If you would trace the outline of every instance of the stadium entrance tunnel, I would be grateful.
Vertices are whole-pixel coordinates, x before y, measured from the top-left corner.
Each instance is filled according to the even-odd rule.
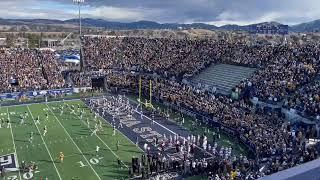
[[[92,88],[95,89],[105,89],[105,77],[93,77],[91,78],[92,82]]]

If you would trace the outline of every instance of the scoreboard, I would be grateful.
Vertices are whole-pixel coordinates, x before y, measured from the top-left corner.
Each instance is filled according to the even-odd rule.
[[[285,35],[289,33],[289,26],[287,25],[278,24],[274,23],[263,23],[261,24],[251,25],[249,31],[253,34],[276,34]]]

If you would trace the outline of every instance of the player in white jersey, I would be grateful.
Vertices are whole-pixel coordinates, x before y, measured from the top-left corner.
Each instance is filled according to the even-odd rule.
[[[63,110],[64,106],[62,105],[60,108],[60,116],[64,115],[63,114]]]
[[[172,136],[170,133],[169,138],[169,145],[171,146],[173,141]]]
[[[84,112],[82,111],[80,111],[80,120],[84,119],[83,118],[83,116]]]
[[[26,112],[25,111],[24,118],[27,118],[28,117],[28,113]]]
[[[43,136],[45,136],[47,132],[47,129],[46,124],[43,131]]]
[[[75,110],[73,109],[71,109],[71,114],[75,114]]]
[[[88,117],[87,120],[86,120],[88,128],[90,128],[90,122]]]
[[[11,123],[9,117],[7,120],[7,128],[10,128],[11,127]]]
[[[40,124],[40,119],[38,115],[35,122],[35,124]]]
[[[20,115],[20,124],[23,125],[24,123],[24,119],[23,115]]]
[[[116,128],[114,124],[113,128],[113,132],[112,136],[115,136],[116,134]]]
[[[97,135],[98,130],[99,129],[95,128],[92,133],[91,136],[96,135]]]
[[[29,142],[32,143],[33,141],[33,132],[31,132],[29,138]]]
[[[96,146],[96,155],[97,157],[100,149],[100,147],[98,146]]]
[[[154,125],[155,121],[154,119],[155,119],[154,111],[151,116],[152,118],[151,125]]]
[[[103,130],[102,123],[99,119],[97,123],[98,123],[98,128],[101,130]]]
[[[120,119],[118,128],[123,128],[123,124],[121,120]]]

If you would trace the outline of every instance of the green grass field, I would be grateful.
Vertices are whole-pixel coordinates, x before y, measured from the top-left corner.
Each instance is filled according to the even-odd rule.
[[[128,179],[128,167],[130,166],[132,156],[140,157],[142,151],[123,135],[118,132],[112,137],[112,127],[105,121],[101,119],[103,123],[103,132],[96,135],[90,136],[95,124],[93,115],[83,102],[79,101],[69,101],[68,104],[80,105],[86,112],[82,121],[78,115],[71,114],[71,109],[65,109],[62,117],[58,108],[62,103],[55,103],[26,105],[7,107],[1,107],[0,112],[0,117],[4,119],[9,119],[11,123],[11,128],[4,127],[0,128],[0,155],[4,155],[12,153],[16,153],[20,165],[22,161],[28,162],[33,161],[39,166],[38,170],[31,173],[21,172],[14,172],[6,173],[5,180],[24,179],[34,179],[36,180],[48,178],[50,180],[91,180]],[[25,114],[26,111],[28,115],[24,124],[20,125],[20,114]],[[63,164],[59,161],[59,152],[63,152],[65,156]],[[119,168],[117,161],[118,157],[123,162],[122,169]],[[28,141],[31,132],[35,133],[34,134],[32,143]],[[47,134],[43,137],[43,131],[45,125],[48,130]],[[96,146],[100,146],[100,150],[97,156],[95,150]],[[116,144],[118,139],[120,142],[120,147],[117,151]],[[40,116],[40,124],[36,124],[36,118]],[[44,117],[47,112],[49,116],[48,120]],[[86,119],[89,119],[90,124],[88,125]]]

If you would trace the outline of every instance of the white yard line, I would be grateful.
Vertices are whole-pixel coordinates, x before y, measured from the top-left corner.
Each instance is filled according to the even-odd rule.
[[[60,180],[62,180],[61,176],[57,168],[53,159],[49,150],[43,137],[42,136],[40,131],[35,121],[34,116],[33,116],[31,111],[28,105],[27,106],[28,110],[31,116],[36,127],[43,142],[48,153],[53,164],[58,175]]]
[[[48,105],[46,103],[46,105],[55,118],[63,129],[64,129],[65,132],[69,137],[78,150],[82,155],[88,164],[94,172],[96,176],[97,176],[99,180],[101,180],[101,179],[97,173],[91,165],[91,164],[85,156],[81,150],[78,146],[74,141],[68,132],[62,124],[54,113]]]
[[[116,158],[120,159],[120,157],[106,144],[96,133],[96,137],[98,137],[98,138],[111,152]],[[81,121],[82,123],[87,126],[88,124],[82,120]],[[128,168],[128,166],[122,161],[125,167]],[[89,128],[88,128],[92,134],[93,131]],[[103,119],[99,114],[98,115],[99,117]],[[70,107],[69,108],[71,111]]]
[[[8,108],[7,107],[7,111],[8,119],[10,123],[10,128],[13,144],[16,157],[17,160],[16,165],[18,169],[18,172],[20,180],[22,179],[21,176],[19,165],[19,162],[17,152],[15,143],[13,133],[11,121]]]

